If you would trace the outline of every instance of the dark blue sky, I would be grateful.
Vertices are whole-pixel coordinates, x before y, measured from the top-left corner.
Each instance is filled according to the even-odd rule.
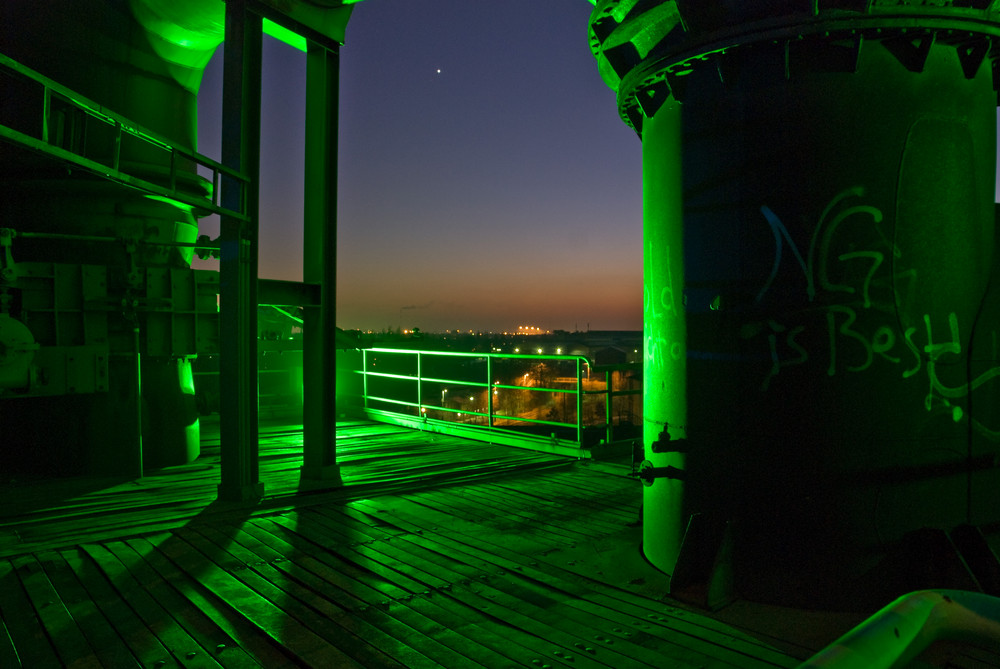
[[[587,22],[592,6],[585,0],[476,0],[368,0],[355,6],[341,56],[340,172],[339,181],[338,326],[346,328],[418,327],[429,331],[449,329],[504,330],[527,324],[549,329],[641,329],[641,147],[638,139],[617,117],[614,95],[601,81],[587,43]],[[261,221],[261,276],[300,280],[305,55],[267,37],[264,56]],[[203,82],[202,119],[216,118],[206,91],[218,90],[218,66],[212,63]],[[200,150],[209,155],[217,153],[217,129],[207,122],[200,129]]]

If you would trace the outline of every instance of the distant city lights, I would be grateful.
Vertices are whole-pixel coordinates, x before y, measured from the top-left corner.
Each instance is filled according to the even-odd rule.
[[[551,330],[546,330],[533,326],[518,326],[517,334],[526,335],[532,335],[551,334]]]

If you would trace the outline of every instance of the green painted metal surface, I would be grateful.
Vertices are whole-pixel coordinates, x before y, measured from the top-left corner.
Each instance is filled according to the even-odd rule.
[[[619,112],[644,141],[645,445],[654,465],[682,467],[684,478],[658,478],[645,492],[643,549],[652,562],[670,574],[679,554],[702,549],[683,545],[680,531],[692,513],[732,523],[734,586],[743,596],[805,606],[849,606],[864,576],[911,530],[998,521],[997,423],[1000,304],[995,278],[998,257],[993,204],[996,136],[994,62],[997,11],[976,3],[649,3],[600,1],[591,18],[591,42],[606,82],[618,92]],[[864,587],[891,589],[894,585],[869,580]]]

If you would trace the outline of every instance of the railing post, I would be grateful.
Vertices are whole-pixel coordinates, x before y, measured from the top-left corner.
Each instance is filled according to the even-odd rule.
[[[488,428],[492,429],[494,425],[494,391],[492,367],[493,354],[487,354],[487,395],[488,417]]]
[[[420,351],[416,351],[417,363],[417,380],[416,378],[417,386],[417,413],[418,417],[423,417],[422,390],[422,356]]]
[[[582,447],[583,421],[583,398],[582,375],[582,358],[576,357],[576,405],[577,439],[578,446]]]
[[[363,406],[366,411],[369,408],[368,403],[367,361],[367,349],[362,349],[362,363],[361,370],[363,386]]]
[[[49,121],[51,110],[51,90],[48,86],[44,86],[43,91],[43,100],[42,119],[41,138],[44,143],[49,144]]]
[[[122,122],[116,119],[115,122],[115,138],[112,162],[112,167],[115,171],[119,171],[122,139]]]
[[[170,189],[172,194],[177,191],[176,174],[176,149],[171,146],[170,155],[169,177]]]
[[[605,403],[606,435],[606,443],[609,444],[613,442],[613,407],[612,405],[614,397],[613,390],[613,372],[610,370],[605,370],[606,399]]]

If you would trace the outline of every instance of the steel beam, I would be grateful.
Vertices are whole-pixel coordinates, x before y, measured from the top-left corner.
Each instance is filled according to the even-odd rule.
[[[224,215],[221,220],[220,294],[221,468],[219,499],[229,501],[247,501],[261,498],[264,486],[259,480],[257,416],[257,322],[258,205],[262,30],[262,18],[247,11],[245,0],[227,0],[226,5],[223,87],[222,154],[224,166],[248,176],[245,192],[229,174],[222,178],[222,200],[226,208],[247,213],[247,221]]]
[[[339,100],[339,52],[310,40],[308,44],[307,59],[304,237],[304,283],[320,286],[320,302],[318,306],[306,306],[304,310],[304,433],[303,478],[340,482],[340,471],[336,461],[335,420],[336,373],[334,339],[336,330],[335,307],[338,108]]]

